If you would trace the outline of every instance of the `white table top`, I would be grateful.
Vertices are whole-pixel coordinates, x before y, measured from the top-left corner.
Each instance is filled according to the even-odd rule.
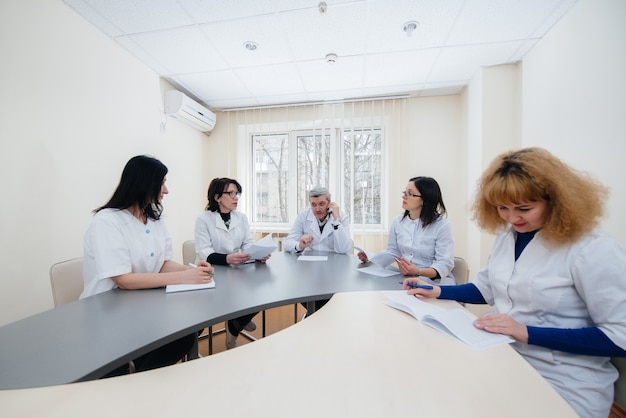
[[[232,350],[178,365],[116,378],[38,388],[0,391],[0,416],[57,417],[80,417],[143,416],[172,417],[202,415],[221,417],[237,416],[300,417],[519,417],[576,417],[575,413],[538,373],[508,345],[477,351],[382,303],[384,297],[379,291],[337,293],[327,305],[314,315],[276,334]],[[455,301],[429,301],[447,308],[456,306]]]

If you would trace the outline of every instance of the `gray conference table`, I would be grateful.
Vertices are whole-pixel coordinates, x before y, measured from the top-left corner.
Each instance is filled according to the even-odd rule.
[[[0,327],[0,389],[12,389],[56,385],[95,379],[139,356],[169,342],[217,323],[249,313],[294,303],[329,298],[336,292],[400,289],[401,275],[381,277],[360,272],[358,267],[364,267],[355,256],[330,253],[306,252],[306,255],[328,255],[328,261],[298,261],[299,255],[277,252],[265,264],[257,263],[235,267],[215,266],[216,288],[203,290],[174,293],[165,293],[165,289],[136,290],[128,291],[116,289],[62,306]]]

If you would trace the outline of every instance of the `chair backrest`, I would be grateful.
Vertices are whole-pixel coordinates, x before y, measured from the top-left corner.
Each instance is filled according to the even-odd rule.
[[[195,263],[196,255],[195,244],[195,240],[189,240],[184,242],[182,247],[183,263],[184,265],[188,265],[190,263]]]
[[[614,398],[615,402],[621,406],[622,408],[626,408],[626,358],[612,358],[611,360],[619,372],[619,377],[615,384],[615,389]]]
[[[83,257],[73,259],[57,263],[51,266],[49,274],[50,274],[51,286],[54,305],[56,307],[79,299],[84,287],[83,274]]]
[[[457,285],[460,284],[464,284],[468,282],[469,278],[469,267],[466,261],[462,258],[458,257],[454,257],[454,267],[452,273],[456,280]]]

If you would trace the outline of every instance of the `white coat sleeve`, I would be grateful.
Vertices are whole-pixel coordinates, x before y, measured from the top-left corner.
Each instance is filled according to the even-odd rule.
[[[342,212],[340,216],[340,223],[334,231],[333,230],[334,249],[336,253],[344,254],[348,252],[352,247],[352,239],[350,234],[349,223],[350,222],[348,214]]]
[[[195,228],[195,238],[196,258],[196,262],[202,261],[206,261],[209,255],[215,252],[210,232],[211,227],[208,212],[197,217]]]
[[[297,215],[296,219],[287,237],[284,242],[283,251],[288,252],[296,252],[296,246],[299,242],[301,236],[305,233],[304,229],[306,214],[306,210]]]

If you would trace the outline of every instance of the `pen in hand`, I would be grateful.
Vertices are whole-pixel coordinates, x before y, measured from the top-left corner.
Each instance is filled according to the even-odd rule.
[[[412,283],[407,283],[407,286],[415,288],[417,288],[431,290],[433,289],[433,286],[429,285],[424,285]],[[404,284],[404,282],[399,282],[399,284]]]
[[[190,267],[197,268],[199,267],[193,263],[191,263],[188,264]],[[214,274],[214,272],[208,271],[209,272],[205,272],[209,275],[213,276]]]

